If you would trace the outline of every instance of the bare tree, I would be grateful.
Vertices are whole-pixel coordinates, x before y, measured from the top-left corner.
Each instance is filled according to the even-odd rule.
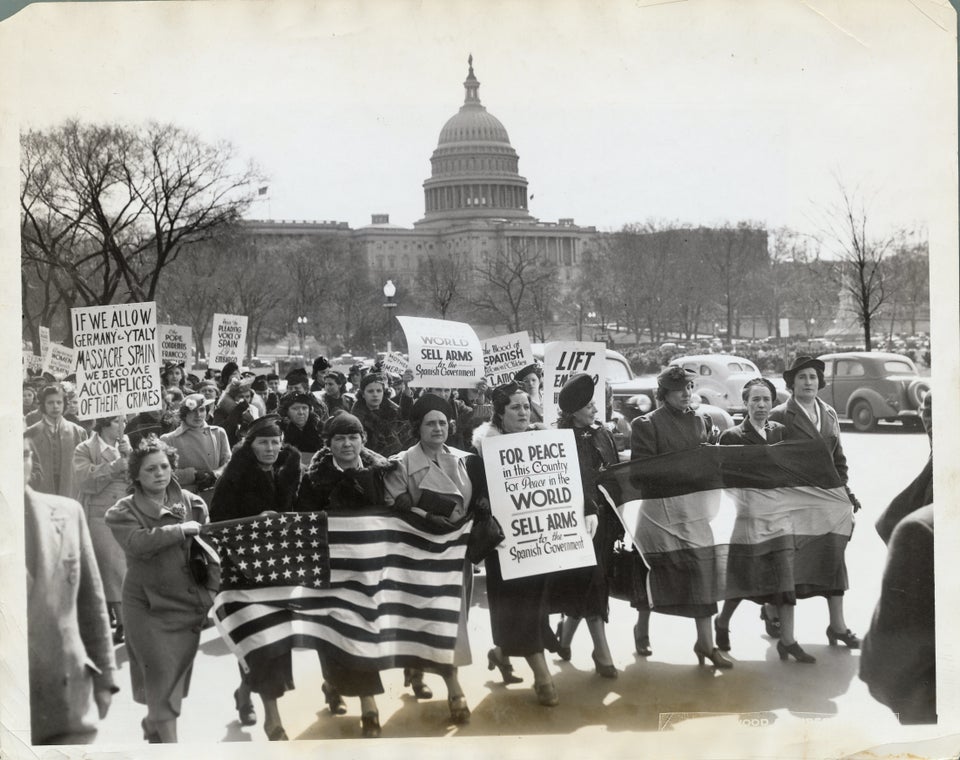
[[[704,258],[717,294],[725,321],[728,338],[739,337],[739,327],[741,307],[749,291],[748,281],[751,274],[767,266],[766,231],[758,225],[747,222],[740,222],[734,227],[728,226],[707,230],[708,250]]]
[[[918,240],[913,233],[902,232],[898,237],[894,252],[885,262],[887,290],[891,295],[884,316],[890,319],[890,333],[894,332],[894,325],[899,318],[910,322],[910,333],[917,333],[916,323],[923,310],[925,305],[929,305],[930,291],[928,242],[924,239]]]
[[[441,319],[445,319],[454,302],[461,297],[467,285],[468,267],[462,257],[449,251],[434,253],[421,260],[418,275],[421,291],[429,307],[439,313]]]

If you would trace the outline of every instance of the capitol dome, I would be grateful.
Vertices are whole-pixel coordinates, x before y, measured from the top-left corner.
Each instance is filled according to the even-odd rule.
[[[437,146],[431,157],[432,176],[423,183],[425,196],[425,216],[417,225],[483,218],[495,218],[532,221],[527,209],[527,180],[518,174],[518,158],[503,124],[481,104],[478,93],[479,83],[474,74],[471,55],[468,59],[468,75],[464,82],[465,94],[464,104],[445,124],[440,133]]]

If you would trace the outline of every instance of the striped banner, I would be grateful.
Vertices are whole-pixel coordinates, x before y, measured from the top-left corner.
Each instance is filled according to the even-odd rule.
[[[467,520],[448,533],[437,533],[415,515],[380,510],[348,514],[284,513],[278,518],[225,528],[217,537],[222,566],[222,584],[213,607],[218,630],[245,668],[247,655],[257,649],[273,655],[298,646],[329,653],[342,664],[359,669],[378,670],[398,667],[453,664],[462,607],[466,546],[473,520]]]
[[[706,604],[729,598],[757,597],[777,593],[795,593],[801,596],[848,587],[843,553],[853,528],[851,505],[827,450],[819,440],[783,442],[767,446],[707,446],[612,466],[599,477],[600,486],[617,510],[650,571],[646,582],[652,608]]]

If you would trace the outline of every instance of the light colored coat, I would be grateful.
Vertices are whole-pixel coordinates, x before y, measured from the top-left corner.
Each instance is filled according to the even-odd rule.
[[[384,484],[390,498],[395,501],[401,494],[409,494],[415,511],[423,513],[417,508],[424,491],[428,491],[452,498],[457,502],[457,506],[448,518],[453,523],[464,517],[469,506],[473,490],[464,460],[470,453],[444,445],[435,462],[428,458],[418,443],[412,447],[391,457],[399,466],[385,475]]]
[[[32,740],[34,744],[47,743],[59,736],[90,732],[96,728],[96,709],[93,698],[94,688],[117,692],[114,680],[115,664],[107,609],[93,547],[80,505],[72,499],[36,492],[28,487],[25,491],[25,520],[29,670]]]
[[[840,425],[836,411],[817,397],[816,401],[820,416],[819,430],[795,400],[791,397],[788,401],[772,409],[768,420],[782,424],[786,427],[782,440],[811,439],[822,438],[832,456],[834,465],[843,483],[846,484],[848,479],[848,467],[840,441]]]
[[[45,430],[45,423],[43,419],[24,430],[24,438],[29,442],[34,454],[35,469],[31,477],[30,485],[37,491],[73,498],[75,493],[73,481],[73,454],[76,447],[88,438],[88,432],[81,427],[65,419],[61,419],[57,440],[52,439]],[[60,455],[59,480],[59,489],[57,488],[53,469],[54,455],[54,446],[58,446]]]

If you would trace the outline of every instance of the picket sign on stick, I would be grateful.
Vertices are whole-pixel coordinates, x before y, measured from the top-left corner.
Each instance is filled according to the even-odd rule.
[[[415,375],[410,387],[462,388],[474,386],[484,378],[483,352],[480,341],[472,327],[465,323],[444,320],[400,316],[396,317],[404,331],[409,349],[409,367]]]
[[[383,371],[396,375],[402,376],[406,370],[408,365],[407,360],[401,352],[392,351],[385,356],[382,363],[382,367]]]
[[[486,382],[492,388],[511,381],[517,371],[526,366],[533,364],[534,360],[529,334],[525,331],[482,340]]]
[[[158,339],[160,354],[160,361],[164,364],[169,363],[182,364],[185,376],[192,368],[192,328],[188,326],[165,324],[159,324]]]
[[[157,340],[156,304],[152,302],[73,308],[71,314],[77,370],[78,419],[91,419],[160,409],[162,400],[159,374],[160,368]]]
[[[574,433],[568,429],[510,434],[486,438],[482,450],[492,511],[503,529],[505,536],[505,547],[498,549],[502,577],[507,580],[597,564],[593,544],[585,525],[583,492]]]
[[[599,420],[605,417],[605,344],[597,342],[560,341],[547,343],[544,349],[543,405],[544,423],[548,426],[555,424],[559,417],[559,394],[564,384],[571,375],[579,373],[588,373],[595,381],[593,400],[596,406]]]
[[[50,373],[61,380],[66,376],[74,372],[76,364],[76,351],[73,349],[60,344],[51,342],[48,346],[47,352],[42,362],[42,371]]]
[[[248,316],[214,313],[211,334],[210,358],[209,367],[221,370],[226,363],[233,362],[241,366],[245,350]]]
[[[46,359],[47,354],[51,340],[50,337],[50,331],[49,327],[41,325],[39,329],[40,353],[41,361]]]

